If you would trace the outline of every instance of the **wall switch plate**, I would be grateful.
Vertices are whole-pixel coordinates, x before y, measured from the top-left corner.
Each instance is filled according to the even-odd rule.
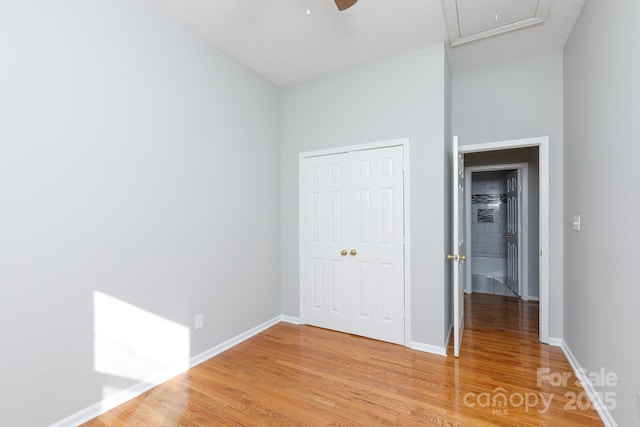
[[[204,320],[203,315],[202,313],[195,316],[195,329],[198,330],[204,327]]]
[[[581,216],[579,215],[573,215],[573,219],[572,228],[574,231],[580,231],[581,229]]]

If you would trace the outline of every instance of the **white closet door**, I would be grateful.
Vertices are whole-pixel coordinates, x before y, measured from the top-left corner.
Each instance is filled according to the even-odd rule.
[[[404,345],[404,240],[403,148],[399,146],[339,154],[305,158],[302,165],[302,255],[301,266],[303,273],[301,318],[304,323]]]
[[[400,344],[404,344],[404,276],[403,213],[403,147],[390,147],[379,149],[358,151],[350,153],[350,160],[349,225],[350,257],[352,261],[349,278],[351,309],[351,333]],[[351,256],[351,250],[356,250],[355,255]]]
[[[347,243],[347,228],[348,154],[336,154],[336,155],[307,158],[303,160],[303,209],[302,216],[304,254],[301,267],[304,273],[302,315],[303,321],[308,324],[349,333],[349,296],[347,284],[348,278],[347,265],[349,257],[346,253]]]

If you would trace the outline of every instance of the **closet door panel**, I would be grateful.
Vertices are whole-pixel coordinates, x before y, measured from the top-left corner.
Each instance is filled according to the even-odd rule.
[[[390,147],[372,150],[355,151],[350,154],[351,177],[349,183],[350,193],[358,196],[350,198],[349,228],[359,232],[350,234],[350,251],[355,249],[356,255],[350,256],[355,262],[357,268],[350,268],[349,283],[351,300],[360,302],[352,306],[350,327],[352,333],[386,341],[404,344],[404,269],[403,178],[403,147]]]
[[[348,256],[342,255],[342,251],[346,249],[347,241],[347,208],[348,154],[343,154],[308,158],[303,160],[303,204],[301,221],[303,233],[303,254],[302,265],[304,281],[301,289],[303,301],[301,309],[304,323],[345,332],[349,332]]]

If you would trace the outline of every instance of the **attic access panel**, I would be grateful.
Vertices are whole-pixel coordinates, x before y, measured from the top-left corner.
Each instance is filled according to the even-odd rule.
[[[451,47],[456,46],[473,41],[544,22],[548,15],[552,0],[443,0]]]

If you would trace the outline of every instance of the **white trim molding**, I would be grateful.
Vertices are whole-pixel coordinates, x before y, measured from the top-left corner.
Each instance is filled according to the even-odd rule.
[[[441,347],[423,343],[412,341],[409,347],[414,350],[433,354],[447,357],[446,349],[445,347]]]
[[[445,351],[445,356],[446,354],[446,350],[448,347],[449,343],[453,330],[453,328],[454,326],[452,322],[451,324],[445,338],[445,343],[444,347]]]
[[[286,315],[282,315],[281,317],[281,321],[284,322],[296,325],[301,325],[301,322],[299,317],[295,317]]]
[[[618,427],[617,423],[607,408],[603,406],[601,397],[595,389],[592,383],[587,376],[587,371],[580,364],[577,359],[568,346],[565,341],[561,340],[560,347],[574,371],[576,376],[584,389],[593,406],[597,411],[605,426],[608,427]]]
[[[72,427],[86,422],[134,398],[140,395],[154,387],[163,383],[193,367],[225,351],[244,341],[282,321],[286,321],[294,319],[287,316],[280,315],[273,318],[217,345],[191,358],[188,363],[188,367],[185,369],[184,365],[171,367],[151,377],[94,404],[50,425],[49,427]]]
[[[563,340],[559,338],[557,338],[549,337],[548,343],[546,344],[557,347],[561,347],[563,344]]]

